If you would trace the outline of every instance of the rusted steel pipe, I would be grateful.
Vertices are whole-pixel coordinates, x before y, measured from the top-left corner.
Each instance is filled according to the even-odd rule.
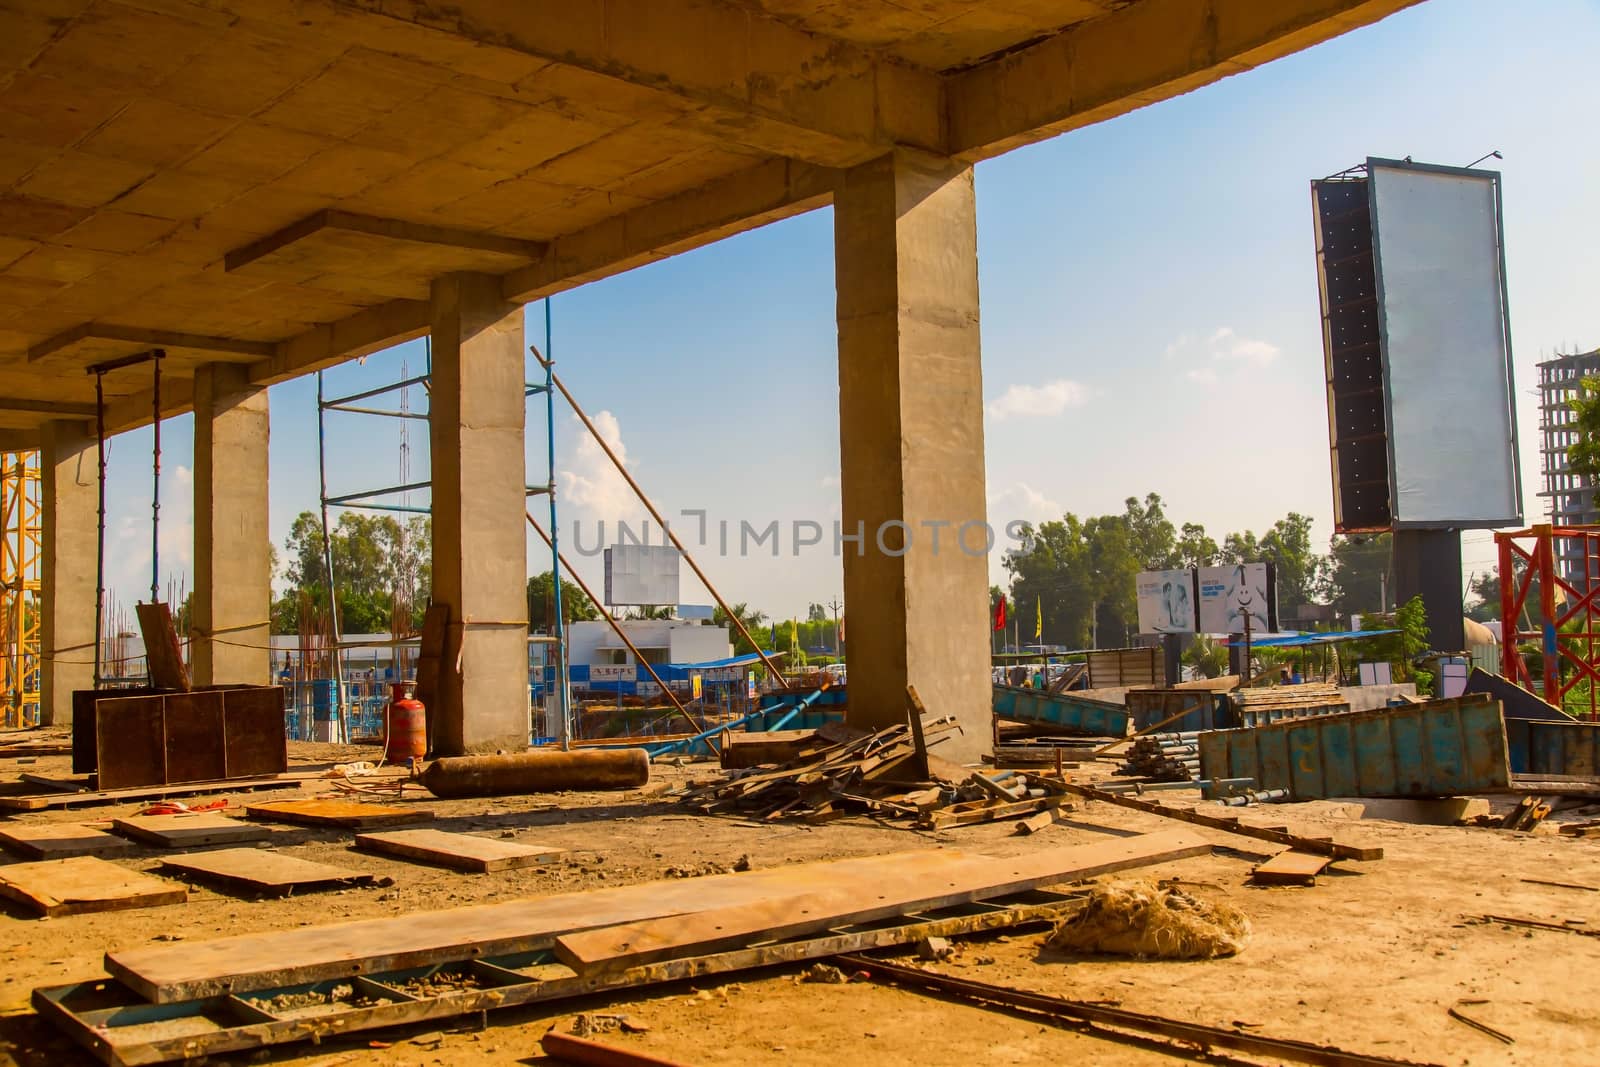
[[[443,798],[513,795],[573,790],[578,791],[635,788],[648,782],[649,760],[643,748],[527,752],[505,755],[440,758],[427,765],[420,782],[434,795]]]
[[[541,1038],[541,1048],[544,1053],[567,1063],[587,1067],[686,1067],[680,1062],[657,1057],[641,1051],[597,1042],[551,1030]]]

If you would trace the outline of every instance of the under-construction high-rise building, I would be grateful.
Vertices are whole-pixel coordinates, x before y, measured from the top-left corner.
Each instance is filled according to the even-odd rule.
[[[1557,354],[1555,358],[1539,363],[1541,469],[1544,485],[1540,495],[1546,498],[1550,523],[1557,526],[1600,525],[1599,484],[1589,477],[1572,472],[1568,464],[1568,450],[1577,438],[1574,413],[1567,402],[1578,393],[1581,382],[1590,378],[1600,378],[1600,349],[1581,353]],[[1558,562],[1563,574],[1574,575],[1583,569],[1582,559],[1562,557]]]

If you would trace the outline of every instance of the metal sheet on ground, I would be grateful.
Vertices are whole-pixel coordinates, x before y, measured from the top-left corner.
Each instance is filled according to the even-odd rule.
[[[335,826],[345,828],[364,828],[426,821],[435,817],[431,810],[372,804],[335,799],[312,799],[306,800],[273,801],[246,805],[245,812],[249,818],[313,826]]]
[[[162,867],[204,882],[274,895],[286,895],[299,890],[347,886],[373,882],[374,876],[369,872],[309,861],[265,849],[236,847],[162,860]]]
[[[0,866],[0,894],[46,917],[54,917],[93,912],[157,906],[185,902],[187,890],[170,882],[94,857],[81,856],[70,858]]]
[[[582,974],[605,969],[620,969],[679,956],[729,950],[758,938],[799,936],[836,926],[863,923],[929,908],[946,907],[1212,852],[1212,846],[1191,829],[1172,829],[1125,839],[1057,848],[1004,859],[979,856],[930,878],[921,872],[886,869],[868,885],[849,883],[817,886],[813,891],[790,897],[774,897],[687,915],[659,917],[621,925],[564,934],[555,941],[556,957]]]
[[[74,823],[49,823],[0,826],[0,848],[28,859],[56,859],[74,856],[109,856],[127,853],[135,847],[131,842],[99,829]]]
[[[613,974],[582,978],[541,951],[501,955],[450,965],[326,980],[309,988],[332,995],[336,986],[345,988],[350,998],[380,999],[373,1007],[339,1003],[314,1016],[271,1013],[278,992],[304,992],[304,984],[288,990],[265,988],[230,999],[151,1005],[114,981],[34,989],[31,1003],[45,1018],[107,1064],[151,1064],[394,1026],[448,1019],[486,1010],[566,999],[604,990],[622,989],[907,944],[929,937],[953,937],[1063,919],[1085,904],[1082,895],[1037,891],[983,904],[967,905],[859,929],[835,930],[821,936],[758,945],[723,954],[668,961]],[[473,980],[415,1000],[395,988],[417,974],[467,975]],[[144,1023],[157,1020],[178,1027],[191,1023],[195,1032],[175,1036],[168,1025],[152,1037]]]
[[[531,866],[558,858],[566,853],[566,849],[429,829],[416,829],[357,835],[356,847],[365,851],[386,854],[458,869],[483,873]]]
[[[914,863],[931,875],[974,854],[951,849],[925,849],[864,858],[788,865],[768,870],[663,881],[499,903],[176,944],[138,947],[108,952],[104,960],[109,972],[149,1001],[167,1003],[302,982],[550,947],[557,935],[570,931],[736,904],[773,896],[794,895],[837,880],[876,875],[889,868]]]
[[[144,842],[165,848],[181,848],[268,840],[271,830],[212,812],[185,813],[187,814],[137,815],[114,819],[112,825],[119,832]]]

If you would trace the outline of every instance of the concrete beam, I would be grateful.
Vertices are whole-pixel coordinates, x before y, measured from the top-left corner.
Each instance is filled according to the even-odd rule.
[[[684,193],[624,213],[552,241],[545,256],[532,265],[505,274],[501,289],[507,300],[527,302],[623,272],[782,219],[827,206],[842,172],[791,160],[770,160]]]
[[[199,684],[270,684],[271,539],[268,528],[268,453],[270,418],[266,388],[250,385],[245,367],[212,363],[197,370],[194,382],[194,558],[195,582],[192,621],[194,683]]]
[[[96,412],[96,406],[92,403],[41,400],[22,398],[0,398],[0,411],[38,413],[62,416],[73,416],[93,418]]]
[[[525,747],[530,739],[527,643],[524,418],[525,347],[523,307],[503,299],[497,276],[458,273],[436,280],[432,286],[433,344],[429,431],[432,480],[432,598],[451,608],[449,635],[432,715],[434,744],[438,755],[458,755],[470,750]]]
[[[156,330],[89,321],[71,328],[30,347],[27,354],[27,362],[35,362],[87,341],[107,341],[128,343],[145,348],[175,348],[199,350],[224,356],[232,355],[242,358],[222,360],[228,362],[252,362],[271,355],[275,348],[274,343],[195,334],[168,330]]]
[[[0,451],[29,451],[39,449],[41,442],[42,430],[0,430]]]
[[[600,0],[579,4],[509,4],[496,0],[456,0],[448,5],[420,0],[330,0],[337,9],[376,13],[411,25],[572,67],[695,104],[685,121],[717,134],[717,138],[827,166],[848,166],[865,161],[898,144],[938,150],[944,143],[941,84],[937,75],[838,39],[808,33],[763,13],[754,6],[681,0]]]
[[[1141,0],[1109,16],[1079,24],[1029,48],[946,78],[949,154],[973,162],[1174,97],[1374,22],[1421,0]]]
[[[482,251],[529,259],[539,258],[546,249],[542,242],[329,209],[317,212],[293,224],[226,254],[223,268],[231,273],[290,245],[326,230],[337,230],[409,242],[439,245],[476,251]]]
[[[336,322],[321,325],[278,344],[272,358],[252,366],[249,379],[256,385],[275,384],[410,340],[427,335],[430,327],[430,305],[427,301],[395,300],[368,308]]]
[[[93,688],[95,649],[97,514],[98,488],[96,444],[80,422],[50,421],[40,430],[42,521],[41,600],[41,723],[71,725],[73,690]]]
[[[991,704],[985,480],[975,197],[972,168],[920,153],[898,152],[848,173],[835,201],[835,258],[839,355],[842,534],[859,540],[841,545],[851,628],[850,724],[870,730],[906,721],[906,684],[914,684],[933,713],[955,715],[965,728],[947,756],[972,761],[991,746]]]

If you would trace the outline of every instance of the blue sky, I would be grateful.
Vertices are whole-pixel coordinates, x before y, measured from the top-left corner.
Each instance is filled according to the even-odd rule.
[[[1600,225],[1597,202],[1600,8],[1593,0],[1431,0],[1381,23],[1203,90],[979,165],[977,180],[990,522],[1120,510],[1123,497],[1160,492],[1174,521],[1200,521],[1214,534],[1265,527],[1291,509],[1313,515],[1319,542],[1331,533],[1331,495],[1308,181],[1377,155],[1461,165],[1498,148],[1504,155],[1507,260],[1528,521],[1540,518],[1533,364],[1555,351],[1600,346],[1600,258],[1592,251]],[[838,432],[831,212],[818,211],[555,297],[553,347],[563,379],[624,447],[631,470],[667,514],[694,507],[737,524],[838,517]],[[826,545],[797,556],[720,556],[714,543],[698,557],[726,596],[784,617],[842,592],[841,564]],[[315,379],[273,387],[271,530],[280,547],[295,514],[317,506]],[[111,462],[111,583],[126,604],[149,587],[149,430],[116,439]],[[591,544],[595,520],[640,515],[569,417],[557,411],[563,529],[579,519]],[[398,435],[393,421],[341,416],[330,421],[330,493],[398,482]],[[165,423],[163,572],[192,586],[189,572],[191,417]],[[422,365],[419,341],[328,373],[328,390],[355,391]],[[543,404],[529,407],[530,482],[543,479]],[[1494,556],[1488,532],[1466,533],[1465,569],[1484,570]],[[427,476],[426,436],[413,424],[412,476]],[[543,305],[528,307],[529,340],[543,340]],[[543,548],[530,546],[530,572],[549,568]],[[685,574],[683,602],[709,601]]]

